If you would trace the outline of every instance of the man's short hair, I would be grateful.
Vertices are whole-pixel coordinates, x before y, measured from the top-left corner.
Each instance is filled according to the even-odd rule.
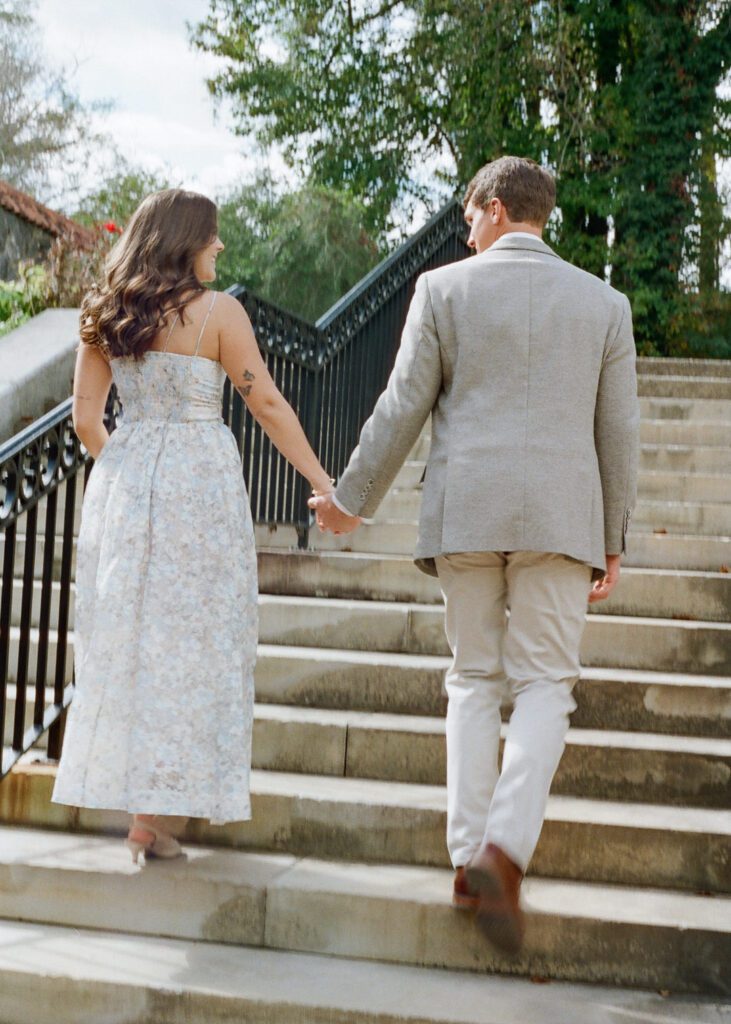
[[[509,218],[513,222],[526,222],[544,227],[555,204],[556,198],[555,180],[551,174],[531,159],[512,156],[504,156],[484,165],[474,176],[467,187],[463,201],[464,209],[470,201],[478,208],[485,209],[493,197],[499,198],[505,207]]]

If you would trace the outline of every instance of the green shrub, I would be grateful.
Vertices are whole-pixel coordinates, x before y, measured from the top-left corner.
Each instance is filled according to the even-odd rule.
[[[18,279],[10,281],[0,281],[0,337],[8,333],[44,309],[48,304],[48,272],[45,266],[25,261],[18,264]]]

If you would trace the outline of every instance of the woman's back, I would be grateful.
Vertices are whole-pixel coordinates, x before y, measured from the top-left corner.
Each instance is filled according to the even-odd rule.
[[[85,495],[77,554],[76,657],[77,692],[54,799],[83,806],[149,808],[156,814],[204,817],[214,821],[245,820],[251,815],[248,788],[257,624],[256,560],[251,519],[236,442],[221,418],[221,394],[225,373],[221,363],[200,353],[217,345],[217,333],[209,318],[217,296],[206,292],[204,308],[198,301],[181,328],[174,317],[163,339],[137,359],[128,355],[111,359],[111,368],[124,413],[95,463]]]

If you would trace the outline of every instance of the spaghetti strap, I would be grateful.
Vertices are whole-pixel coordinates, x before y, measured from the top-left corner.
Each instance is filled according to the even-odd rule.
[[[199,333],[195,350],[194,356],[198,356],[201,341],[208,319],[213,309],[217,294],[218,293],[214,292],[208,310],[204,319]]]
[[[166,353],[168,346],[173,330],[177,323],[179,318],[179,314],[177,311],[176,314],[171,325],[165,340],[165,343],[162,351]]]

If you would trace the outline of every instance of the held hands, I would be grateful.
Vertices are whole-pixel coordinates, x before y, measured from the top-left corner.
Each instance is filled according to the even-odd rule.
[[[332,499],[333,491],[323,492],[313,492],[313,496],[308,500],[308,506],[315,511],[317,525],[321,532],[329,530],[337,535],[351,533],[361,524],[361,517],[348,515],[337,508]]]
[[[621,555],[606,555],[606,562],[607,570],[605,576],[595,582],[589,594],[588,603],[594,603],[598,601],[606,599],[610,594],[618,582],[620,574],[620,569]]]

